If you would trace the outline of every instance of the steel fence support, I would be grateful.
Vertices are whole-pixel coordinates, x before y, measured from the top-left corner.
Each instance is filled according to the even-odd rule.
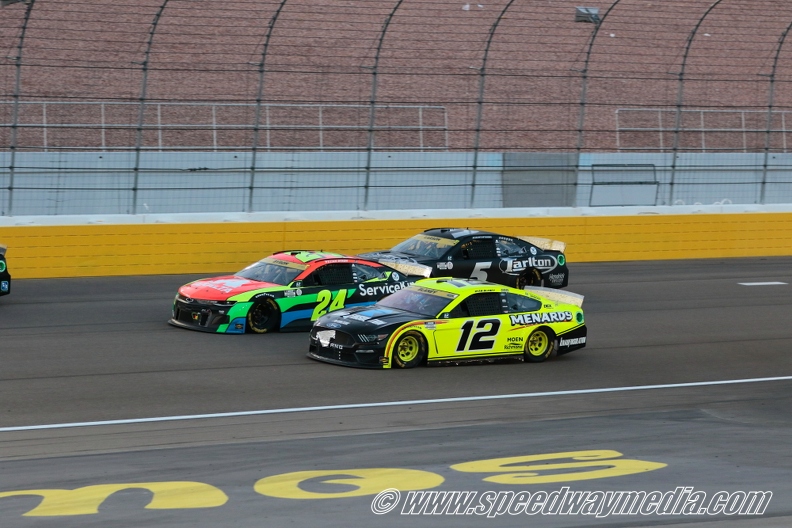
[[[576,172],[579,178],[580,166],[579,162],[584,143],[584,129],[587,100],[588,78],[588,73],[593,47],[600,29],[610,13],[622,0],[615,0],[608,8],[601,18],[597,19],[593,30],[589,38],[583,69],[581,71],[581,91],[577,136],[576,153],[577,151]]]
[[[366,163],[365,169],[366,175],[364,194],[363,210],[368,210],[370,192],[371,176],[371,166],[375,140],[374,135],[376,119],[376,108],[378,81],[378,69],[381,52],[385,36],[393,17],[401,5],[404,0],[398,0],[386,18],[379,36],[372,72],[372,88],[369,106],[369,120]]]
[[[154,38],[160,19],[169,1],[170,0],[163,0],[154,17],[149,33],[143,62],[141,63],[143,76],[142,76],[140,97],[139,98],[139,110],[137,127],[136,131],[135,154],[135,159],[133,171],[132,202],[132,209],[131,214],[137,214],[141,152],[143,140],[143,133],[145,118],[145,107],[147,96],[147,87],[149,64],[150,56]]]
[[[491,25],[486,43],[481,67],[479,70],[479,84],[476,116],[472,172],[470,208],[474,207],[477,182],[481,131],[483,115],[483,111],[486,77],[486,69],[489,51],[496,31],[500,23],[508,10],[513,4],[515,0],[510,0],[504,7],[493,24]]]
[[[593,46],[604,21],[615,7],[622,0],[615,0],[609,7],[602,17],[596,20],[595,25],[588,42],[584,64],[581,74],[581,96],[580,96],[576,150],[575,171],[576,174],[575,183],[576,187],[580,179],[580,157],[584,144],[584,129],[587,100],[588,78],[588,73]],[[592,174],[592,190],[593,188],[593,172]]]
[[[269,46],[275,25],[284,7],[288,0],[282,0],[271,18],[266,33],[262,51],[261,59],[258,65],[258,72],[259,76],[256,100],[251,158],[247,212],[253,212],[254,202],[255,177],[256,173],[257,155],[261,121],[262,103],[265,84],[265,65]]]
[[[9,147],[10,151],[9,170],[8,201],[8,216],[13,216],[13,201],[16,157],[16,152],[18,144],[18,134],[21,92],[22,57],[24,46],[24,41],[33,8],[36,0],[30,0],[27,4],[17,48],[15,60],[15,82],[13,96],[13,108],[10,143]]]
[[[669,199],[670,205],[674,205],[675,184],[677,165],[677,161],[680,139],[679,139],[681,124],[682,109],[684,98],[683,94],[684,88],[684,79],[688,56],[694,39],[700,27],[709,13],[723,1],[721,0],[716,0],[705,12],[699,19],[695,26],[688,36],[678,77],[678,85],[675,122],[670,181],[669,183],[670,187]]]
[[[787,36],[792,28],[792,21],[783,32],[779,39],[775,53],[771,72],[769,77],[768,100],[767,128],[765,139],[762,180],[760,190],[759,204],[764,204],[766,196],[766,187],[768,175],[769,153],[771,146],[772,114],[775,102],[775,87],[777,68],[781,51]]]

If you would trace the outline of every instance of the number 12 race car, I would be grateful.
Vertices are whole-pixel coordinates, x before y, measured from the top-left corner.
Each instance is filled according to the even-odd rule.
[[[170,324],[184,328],[217,333],[263,333],[280,330],[310,330],[313,321],[325,313],[343,308],[368,305],[427,276],[430,270],[419,265],[397,265],[399,270],[385,266],[375,261],[332,253],[296,250],[277,253],[247,267],[234,275],[199,280],[180,287],[174,302]]]
[[[561,355],[585,346],[587,333],[582,308],[583,296],[544,288],[531,288],[520,290],[475,280],[441,278],[422,280],[385,298],[372,306],[340,310],[320,317],[311,329],[308,357],[322,361],[349,366],[373,368],[410,368],[423,363],[433,364],[513,358],[531,362],[540,362],[554,354]]]
[[[434,228],[414,236],[398,244],[390,250],[363,254],[360,257],[374,259],[384,263],[390,261],[419,263],[432,268],[431,277],[446,277],[469,278],[492,282],[522,289],[526,286],[543,286],[553,288],[562,288],[568,286],[569,274],[564,253],[565,246],[563,242],[537,237],[513,237],[482,231],[452,228]]]

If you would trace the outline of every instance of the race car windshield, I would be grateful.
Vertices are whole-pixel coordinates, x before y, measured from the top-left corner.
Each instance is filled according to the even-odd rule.
[[[392,248],[391,251],[395,252],[404,253],[413,256],[437,259],[444,255],[449,249],[458,243],[458,240],[419,234],[408,239]]]
[[[447,294],[443,292],[434,292],[431,290],[419,290],[411,288],[406,288],[398,291],[386,297],[377,303],[377,306],[382,306],[406,311],[433,318],[437,316],[457,295]]]
[[[301,266],[286,262],[280,263],[273,259],[264,259],[244,269],[236,274],[237,276],[251,280],[262,282],[266,282],[281,285],[288,285],[306,268]]]

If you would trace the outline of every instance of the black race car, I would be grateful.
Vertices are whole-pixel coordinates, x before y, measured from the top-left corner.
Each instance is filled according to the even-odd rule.
[[[11,277],[9,272],[7,266],[5,255],[7,248],[7,246],[0,244],[0,296],[6,295],[10,293]]]
[[[507,236],[489,232],[456,228],[433,228],[407,239],[389,250],[362,254],[363,258],[375,259],[387,265],[387,261],[418,263],[432,267],[431,277],[469,278],[492,282],[521,289],[527,286],[541,286],[555,288],[562,288],[568,285],[569,274],[564,253],[565,243],[544,238]]]

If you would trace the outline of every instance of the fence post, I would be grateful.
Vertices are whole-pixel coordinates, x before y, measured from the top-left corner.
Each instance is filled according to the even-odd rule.
[[[669,199],[670,205],[674,205],[675,185],[675,181],[677,166],[677,157],[680,146],[679,135],[680,134],[683,99],[685,68],[686,70],[687,61],[692,44],[698,30],[707,16],[723,0],[716,0],[705,12],[699,19],[693,30],[688,35],[678,78],[678,86],[676,110],[673,147],[672,152],[672,160],[670,180],[670,195]]]
[[[148,66],[155,33],[160,19],[164,10],[170,0],[164,0],[153,19],[142,64],[142,70],[143,74],[141,88],[141,93],[139,99],[139,111],[137,128],[136,133],[135,156],[135,162],[133,170],[134,177],[132,191],[132,209],[131,214],[137,214],[137,208],[139,184],[139,179],[141,152],[143,137],[143,132],[145,117],[145,109],[147,93]]]
[[[478,163],[483,112],[486,76],[486,68],[489,52],[494,36],[496,30],[507,11],[511,7],[515,0],[510,0],[502,10],[495,21],[490,28],[482,60],[482,65],[479,71],[479,86],[475,129],[471,189],[470,209],[474,207],[477,181]]]
[[[769,154],[771,146],[772,114],[775,101],[775,86],[777,67],[781,51],[786,38],[792,27],[792,23],[790,23],[783,32],[779,39],[775,54],[771,72],[769,77],[767,126],[765,140],[763,165],[762,180],[760,189],[759,204],[764,204],[766,196],[766,187],[768,174]]]
[[[288,0],[281,0],[269,23],[263,46],[261,59],[258,65],[259,80],[256,101],[251,158],[247,212],[253,212],[254,202],[255,177],[257,160],[257,153],[260,129],[262,101],[264,92],[265,66],[268,50],[274,27],[278,19],[283,8]]]
[[[17,53],[15,59],[15,72],[16,76],[13,97],[13,109],[10,147],[8,199],[8,215],[13,216],[13,202],[15,171],[16,155],[18,138],[19,116],[21,92],[21,78],[22,56],[26,32],[35,0],[30,0],[27,5],[17,49]]]

